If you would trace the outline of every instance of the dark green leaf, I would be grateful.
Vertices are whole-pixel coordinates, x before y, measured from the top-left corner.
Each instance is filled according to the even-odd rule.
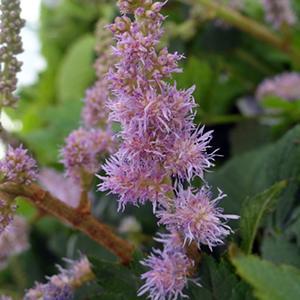
[[[287,185],[286,181],[282,181],[275,184],[271,187],[263,192],[259,194],[254,197],[250,197],[245,200],[241,211],[240,228],[240,232],[242,239],[242,244],[241,246],[245,253],[250,254],[252,250],[254,240],[258,229],[265,214],[274,208],[279,195],[286,186]]]

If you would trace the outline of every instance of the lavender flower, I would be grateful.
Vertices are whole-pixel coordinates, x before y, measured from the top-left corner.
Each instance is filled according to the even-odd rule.
[[[298,100],[300,99],[300,74],[295,72],[290,72],[292,73],[285,72],[274,77],[265,79],[258,87],[256,91],[256,97],[259,101],[268,96],[276,96],[285,99],[289,101]]]
[[[102,167],[107,174],[107,177],[97,176],[104,181],[101,186],[101,190],[110,190],[111,193],[119,195],[119,210],[124,210],[127,203],[130,203],[134,205],[143,204],[149,199],[156,207],[157,202],[161,203],[167,201],[165,196],[167,192],[171,191],[171,187],[168,183],[164,182],[165,178],[164,177],[165,173],[157,166],[153,164],[150,166],[141,164],[133,166],[125,159],[119,158],[116,156],[112,156],[110,160],[107,161],[105,166]]]
[[[26,220],[19,216],[15,216],[15,217],[10,224],[6,229],[0,236],[0,268],[4,268],[8,262],[9,258],[15,255],[17,255],[25,251],[29,248],[29,228]]]
[[[50,193],[59,199],[66,204],[72,207],[78,207],[80,200],[80,192],[81,194],[80,188],[72,179],[64,177],[62,174],[52,169],[42,169],[39,175],[38,179],[42,186],[47,189]]]
[[[272,24],[275,29],[277,29],[281,26],[285,24],[288,25],[292,25],[296,23],[296,17],[291,6],[290,0],[263,0],[264,8],[266,17],[266,21]]]
[[[22,184],[30,184],[31,182],[36,180],[37,176],[37,166],[36,162],[32,157],[28,155],[28,152],[22,145],[17,148],[13,148],[9,146],[5,157],[0,163],[0,172],[6,181],[11,181]]]
[[[184,243],[195,241],[200,247],[200,244],[206,245],[211,249],[216,246],[223,243],[223,239],[232,232],[229,226],[224,223],[230,219],[237,219],[238,217],[234,215],[224,215],[222,208],[217,207],[218,201],[227,196],[220,191],[217,198],[213,199],[210,191],[207,187],[203,187],[194,194],[190,187],[186,190],[179,188],[177,197],[176,197],[174,205],[175,213],[162,210],[158,215],[160,216],[160,223],[166,225],[169,230],[182,232],[184,236]]]
[[[152,254],[142,262],[143,265],[151,269],[142,275],[142,279],[145,280],[145,284],[140,289],[138,293],[139,296],[149,293],[149,298],[153,300],[158,300],[171,299],[175,300],[179,297],[187,297],[183,294],[183,290],[188,281],[189,270],[193,267],[193,263],[187,256],[180,252],[167,252],[154,249]]]
[[[95,130],[90,130],[79,128],[71,133],[67,138],[65,147],[61,150],[62,160],[61,160],[64,165],[66,169],[66,175],[73,179],[77,183],[84,179],[86,176],[90,176],[97,172],[99,168],[99,155],[103,152],[110,151],[111,149],[112,137],[108,133],[103,131],[99,129]]]
[[[17,60],[16,55],[22,52],[22,43],[20,35],[20,30],[24,25],[24,21],[20,17],[21,10],[20,9],[20,0],[1,0],[0,5],[1,14],[0,15],[0,106],[12,106],[17,102],[18,98],[13,93],[16,89],[17,80],[15,75],[20,71],[22,63]]]
[[[60,286],[54,284],[50,282],[51,283],[45,284],[37,284],[34,289],[30,289],[26,294],[24,298],[24,300],[72,300],[73,298],[73,292],[71,288],[71,287],[66,284],[64,284]]]
[[[110,70],[107,76],[113,96],[109,103],[111,109],[110,120],[121,123],[122,129],[120,136],[123,142],[118,152],[109,160],[103,168],[107,172],[108,177],[100,177],[103,181],[100,185],[100,191],[109,191],[120,195],[119,202],[119,208],[123,208],[128,202],[135,205],[145,203],[148,199],[155,205],[165,205],[165,194],[172,189],[169,178],[175,176],[189,180],[194,176],[203,176],[204,170],[212,165],[213,155],[207,154],[208,144],[211,138],[211,132],[204,134],[202,129],[196,128],[193,123],[194,116],[193,111],[196,105],[192,95],[194,87],[187,90],[177,90],[176,85],[167,84],[165,80],[175,72],[181,72],[176,63],[183,57],[179,53],[170,54],[166,48],[157,51],[157,46],[162,33],[161,25],[164,18],[159,12],[164,4],[159,2],[145,1],[118,1],[121,12],[125,15],[116,18],[115,23],[109,26],[115,36],[117,43],[113,50],[119,61]],[[133,13],[136,18],[132,21],[127,17],[125,13]]]
[[[51,300],[55,299],[62,300],[69,300],[73,299],[74,288],[78,287],[90,280],[93,279],[94,276],[91,270],[91,266],[87,258],[84,256],[77,261],[67,260],[69,265],[68,269],[63,269],[62,267],[58,267],[60,272],[59,274],[48,278],[48,282],[44,284],[37,283],[34,288],[29,289],[25,295],[24,300],[28,300],[45,299]]]

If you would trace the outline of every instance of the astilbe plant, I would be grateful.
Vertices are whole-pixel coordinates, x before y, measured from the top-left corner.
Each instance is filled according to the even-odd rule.
[[[194,121],[196,104],[193,97],[194,87],[181,91],[172,80],[172,74],[182,72],[177,63],[184,57],[178,53],[170,53],[167,48],[160,48],[160,40],[163,34],[162,25],[165,18],[160,12],[165,3],[148,0],[118,1],[121,14],[108,28],[114,37],[116,44],[112,47],[111,35],[105,32],[103,47],[96,48],[100,58],[95,63],[97,82],[86,92],[80,127],[71,132],[61,150],[61,161],[65,168],[65,174],[71,182],[65,182],[63,189],[72,188],[72,184],[76,186],[77,196],[75,203],[70,201],[71,194],[66,195],[53,187],[57,174],[46,174],[38,176],[36,163],[23,147],[13,148],[9,147],[6,156],[0,165],[1,176],[1,228],[10,224],[15,207],[15,198],[19,195],[31,200],[44,213],[50,213],[80,230],[120,257],[122,263],[128,264],[132,256],[133,249],[132,245],[116,236],[111,229],[94,218],[91,214],[89,194],[94,176],[101,168],[100,162],[104,155],[113,154],[102,167],[106,174],[98,177],[102,180],[99,186],[99,190],[118,195],[119,210],[124,210],[127,204],[139,205],[150,201],[159,224],[165,225],[168,233],[158,234],[155,240],[163,244],[163,250],[154,249],[149,257],[141,262],[149,270],[141,276],[144,281],[138,292],[139,296],[147,294],[150,299],[162,300],[185,297],[184,289],[189,282],[199,283],[195,275],[200,257],[201,246],[205,245],[211,248],[224,243],[224,239],[232,232],[226,222],[238,216],[224,214],[217,202],[225,196],[221,191],[215,199],[210,188],[204,178],[205,172],[214,165],[215,152],[210,150],[211,131],[205,132],[204,127],[195,125]],[[75,288],[94,278],[88,259],[84,257],[77,262],[72,262],[67,270],[60,268],[60,273],[48,278],[48,283],[37,283],[35,287],[27,291],[24,299],[71,299]],[[192,180],[198,177],[203,181],[203,186],[199,190],[192,188]],[[112,130],[112,122],[119,122],[122,130],[114,136]],[[48,191],[47,192],[32,182],[38,178]],[[120,145],[116,151],[118,141]]]
[[[222,193],[214,200],[207,186],[198,191],[191,188],[183,188],[183,183],[190,185],[193,178],[198,177],[203,179],[205,171],[213,165],[214,152],[209,152],[209,143],[212,137],[212,132],[204,133],[204,129],[194,124],[194,109],[196,105],[192,95],[194,87],[187,90],[178,90],[175,84],[169,83],[172,73],[181,72],[177,62],[184,57],[177,53],[169,53],[167,48],[159,49],[159,42],[163,32],[161,25],[165,18],[160,12],[165,3],[142,0],[131,1],[119,0],[118,5],[122,14],[108,28],[113,32],[116,42],[113,53],[118,57],[118,61],[109,71],[107,76],[113,98],[109,102],[111,121],[119,122],[122,128],[119,134],[122,142],[118,151],[103,166],[107,176],[99,176],[102,181],[99,186],[100,191],[108,191],[119,196],[119,209],[124,210],[127,204],[139,205],[149,201],[153,204],[153,211],[158,217],[160,223],[165,224],[171,234],[158,237],[164,244],[163,251],[154,249],[152,255],[141,263],[151,269],[141,276],[145,283],[139,291],[139,296],[148,293],[149,298],[158,300],[169,299],[176,299],[184,294],[183,290],[193,273],[197,263],[199,253],[194,256],[190,255],[189,247],[207,245],[211,248],[222,243],[231,230],[225,221],[238,217],[233,215],[224,215],[222,209],[217,207],[219,199],[224,198]]]

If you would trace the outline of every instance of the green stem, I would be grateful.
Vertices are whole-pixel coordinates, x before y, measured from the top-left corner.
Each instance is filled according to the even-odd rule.
[[[201,5],[210,10],[219,18],[222,19],[233,26],[274,47],[286,54],[287,54],[294,63],[300,66],[300,50],[291,45],[284,37],[279,36],[271,31],[265,26],[229,7],[228,6],[217,3],[212,0],[187,0],[194,5]]]

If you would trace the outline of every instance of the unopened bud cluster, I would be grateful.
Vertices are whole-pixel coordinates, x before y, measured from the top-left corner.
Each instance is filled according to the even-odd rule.
[[[20,71],[22,63],[17,59],[16,55],[22,52],[22,43],[20,35],[20,31],[24,24],[24,20],[20,18],[21,9],[20,9],[20,0],[0,0],[0,11],[0,106],[13,106],[18,100],[14,93],[16,89],[17,81],[16,75]]]

